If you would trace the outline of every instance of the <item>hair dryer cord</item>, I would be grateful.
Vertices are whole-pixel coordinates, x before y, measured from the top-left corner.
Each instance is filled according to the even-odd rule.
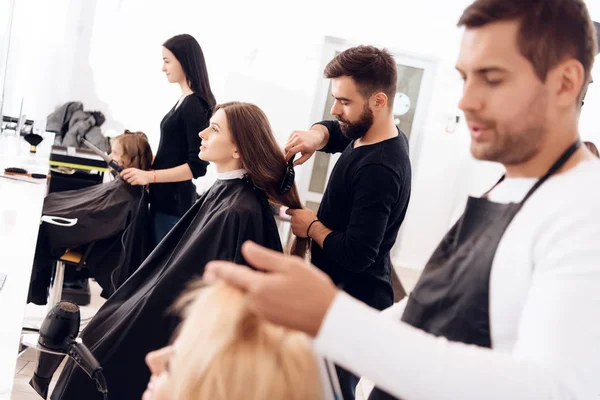
[[[104,376],[101,369],[94,374],[94,379],[96,382],[98,391],[102,393],[103,395],[103,399],[106,400],[108,399],[108,395],[107,384]]]

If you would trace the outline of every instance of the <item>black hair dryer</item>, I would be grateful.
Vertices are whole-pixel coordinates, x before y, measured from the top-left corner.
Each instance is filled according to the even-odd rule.
[[[42,397],[46,399],[48,395],[48,389],[53,376],[66,354],[70,357],[85,371],[88,376],[96,381],[99,392],[103,393],[105,400],[107,396],[107,386],[103,375],[101,366],[86,346],[77,337],[80,325],[80,313],[79,308],[76,304],[66,301],[61,301],[54,306],[43,321],[39,331],[39,338],[36,348],[40,351],[37,366],[30,383],[34,390]]]

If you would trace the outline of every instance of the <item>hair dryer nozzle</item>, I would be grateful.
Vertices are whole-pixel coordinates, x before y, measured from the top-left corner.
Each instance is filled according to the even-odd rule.
[[[44,353],[39,353],[38,364],[33,376],[28,384],[45,400],[48,396],[49,387],[53,376],[57,368],[58,368],[65,356],[64,355],[60,355]]]

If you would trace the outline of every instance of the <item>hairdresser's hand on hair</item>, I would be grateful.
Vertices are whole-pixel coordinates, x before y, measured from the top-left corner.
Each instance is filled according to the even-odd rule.
[[[317,220],[316,213],[310,209],[306,208],[301,209],[290,209],[286,210],[286,214],[291,216],[291,228],[294,235],[300,238],[306,238],[310,235],[307,232],[308,228],[313,221]]]
[[[153,180],[153,176],[151,171],[146,171],[135,168],[127,168],[120,173],[120,176],[125,180],[131,185],[146,185],[150,184]]]
[[[323,249],[325,238],[333,231],[319,221],[315,213],[311,210],[307,208],[302,209],[289,209],[285,212],[292,217],[291,222],[291,228],[294,235],[300,238],[310,238]]]
[[[295,131],[291,134],[285,147],[285,159],[288,160],[300,152],[301,157],[294,162],[294,166],[301,165],[309,159],[316,151],[321,149],[326,145],[329,138],[327,128],[321,125],[315,125],[311,130],[305,131]]]
[[[210,282],[222,280],[247,292],[250,307],[260,315],[277,324],[305,332],[313,336],[317,335],[327,312],[337,294],[338,290],[328,276],[316,267],[307,264],[298,257],[285,255],[265,248],[251,242],[246,242],[242,247],[242,253],[247,262],[254,267],[265,272],[254,271],[246,267],[223,261],[214,261],[207,264],[204,275],[204,279]]]

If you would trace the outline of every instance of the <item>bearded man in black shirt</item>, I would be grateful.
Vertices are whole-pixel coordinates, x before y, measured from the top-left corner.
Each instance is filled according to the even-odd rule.
[[[331,94],[335,99],[331,112],[338,121],[323,121],[316,124],[308,131],[294,131],[286,144],[286,159],[301,154],[295,165],[302,164],[318,150],[330,153],[342,152],[332,172],[317,214],[308,209],[287,211],[292,217],[292,232],[299,237],[310,237],[313,241],[311,260],[313,264],[328,274],[338,286],[354,297],[381,311],[393,304],[390,252],[406,213],[411,191],[411,169],[408,152],[408,140],[394,123],[393,102],[396,91],[397,77],[396,64],[389,52],[370,46],[358,46],[340,53],[325,67],[324,76],[331,80]],[[338,368],[344,399],[353,399],[358,377]]]

